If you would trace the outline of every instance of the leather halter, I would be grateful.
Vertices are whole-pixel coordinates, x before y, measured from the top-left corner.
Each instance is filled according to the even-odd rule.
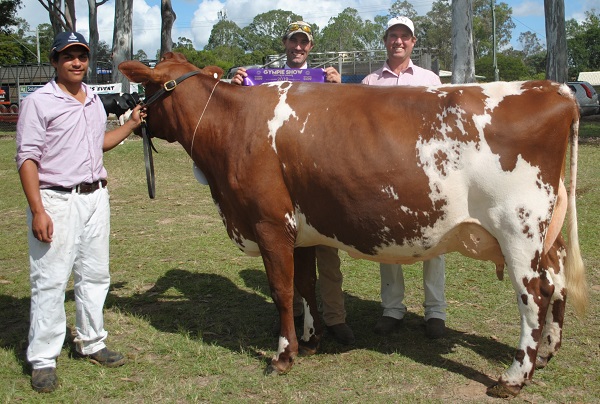
[[[152,151],[158,153],[151,140],[152,135],[149,133],[145,119],[141,126],[141,130],[143,142],[144,155],[148,192],[150,199],[154,199],[155,195],[155,178]],[[174,80],[168,81],[162,85],[161,89],[154,94],[146,101],[140,101],[140,105],[143,107],[147,107],[155,102],[160,98],[172,91],[183,81],[190,77],[202,73],[198,69],[187,73]]]

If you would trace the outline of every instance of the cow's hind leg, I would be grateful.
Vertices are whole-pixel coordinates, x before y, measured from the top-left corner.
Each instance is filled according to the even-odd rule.
[[[318,349],[323,332],[323,328],[320,316],[318,312],[315,292],[316,282],[316,274],[315,247],[307,247],[305,248],[296,248],[294,252],[294,282],[297,290],[302,297],[304,305],[304,317],[303,334],[299,341],[299,351],[300,355],[313,355]]]
[[[517,294],[519,310],[521,317],[521,334],[518,348],[511,365],[501,376],[496,384],[487,389],[487,394],[496,397],[507,398],[517,396],[524,385],[530,381],[534,373],[537,355],[547,311],[554,292],[554,285],[542,263],[538,253],[530,266],[536,267],[536,271],[530,269],[524,273],[523,271],[516,274],[512,267],[509,271],[513,285]]]
[[[565,269],[566,247],[562,235],[559,235],[552,247],[545,258],[544,266],[546,267],[554,285],[554,292],[546,315],[543,333],[538,350],[536,364],[536,368],[544,368],[561,346],[563,321],[565,313],[566,297]]]

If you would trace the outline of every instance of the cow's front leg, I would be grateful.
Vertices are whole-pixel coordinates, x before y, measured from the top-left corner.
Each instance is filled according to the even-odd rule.
[[[548,277],[547,272],[539,263],[540,267],[537,272],[531,270],[519,276],[514,276],[514,271],[510,271],[512,283],[517,293],[518,305],[521,316],[521,332],[519,345],[512,364],[501,376],[496,384],[487,389],[487,394],[495,397],[508,398],[517,396],[524,385],[531,381],[535,369],[536,359],[546,315],[551,297],[554,291],[554,286]]]
[[[315,290],[316,284],[316,260],[315,247],[296,248],[294,252],[294,281],[296,289],[301,296],[304,306],[304,314],[303,333],[299,342],[299,353],[302,355],[310,355],[315,354],[318,349],[323,333],[323,327],[320,316],[318,312]]]

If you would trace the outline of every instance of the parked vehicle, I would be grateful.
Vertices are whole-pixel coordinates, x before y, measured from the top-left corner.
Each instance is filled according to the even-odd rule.
[[[581,81],[576,81],[567,83],[579,103],[581,116],[593,115],[600,113],[600,107],[598,94],[593,86],[589,82]]]

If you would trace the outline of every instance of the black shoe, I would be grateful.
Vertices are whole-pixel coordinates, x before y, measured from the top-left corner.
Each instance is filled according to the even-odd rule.
[[[331,326],[327,326],[328,332],[340,343],[344,345],[351,345],[355,343],[355,337],[350,327],[345,323],[341,323]]]
[[[374,332],[379,335],[386,335],[391,333],[402,325],[404,319],[397,319],[392,317],[386,316],[382,316],[377,322],[374,328]]]
[[[58,386],[58,380],[55,367],[47,367],[49,368],[33,369],[32,374],[31,383],[32,387],[36,392],[43,393],[49,393],[55,390]]]
[[[431,318],[426,321],[426,337],[432,339],[436,339],[440,338],[444,336],[446,331],[445,325],[445,321],[441,319],[437,318]]]
[[[88,356],[89,360],[94,363],[100,365],[111,368],[121,366],[126,363],[126,359],[120,353],[108,350],[106,347]]]

